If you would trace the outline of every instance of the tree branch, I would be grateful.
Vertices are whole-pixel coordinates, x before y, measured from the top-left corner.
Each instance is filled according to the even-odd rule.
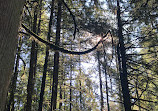
[[[23,24],[22,23],[22,27],[29,33],[33,36],[38,40],[43,43],[49,46],[50,46],[50,48],[56,51],[58,51],[69,54],[80,55],[86,54],[91,52],[96,49],[99,44],[105,40],[103,39],[102,39],[92,48],[88,50],[80,52],[72,51],[62,48],[51,43],[44,40],[37,35],[28,28]],[[109,32],[109,30],[106,35],[103,37],[106,37]]]
[[[157,101],[148,100],[139,98],[140,99],[132,97],[131,99],[144,101],[147,102],[158,103]]]

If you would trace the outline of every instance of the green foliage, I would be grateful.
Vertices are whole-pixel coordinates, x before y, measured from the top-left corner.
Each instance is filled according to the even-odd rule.
[[[158,110],[158,103],[156,103],[158,96],[157,94],[158,90],[158,45],[157,22],[157,0],[129,0],[126,2],[122,1],[122,16],[128,15],[130,18],[122,17],[124,25],[124,40],[126,48],[128,72],[129,87],[133,105],[132,108],[145,110],[146,109],[154,111]],[[72,111],[99,111],[100,107],[100,98],[98,76],[97,63],[95,59],[96,55],[95,51],[90,54],[82,56],[75,56],[68,54],[64,54],[60,53],[59,78],[57,105],[57,109],[59,109],[59,103],[62,103],[61,111],[66,111],[70,110],[70,89],[72,90]],[[62,9],[61,38],[60,46],[64,48],[76,51],[84,50],[88,47],[92,47],[95,42],[94,38],[99,37],[110,29],[111,29],[113,33],[112,35],[116,35],[116,22],[115,17],[116,7],[115,0],[107,0],[107,4],[109,8],[105,10],[103,7],[103,0],[83,0],[79,1],[71,0],[65,0],[65,1],[74,15],[76,20],[77,28],[77,32],[75,40],[73,40],[74,26],[74,21],[66,7],[63,4]],[[20,59],[20,61],[18,72],[17,84],[14,96],[15,103],[14,105],[16,111],[23,111],[26,104],[27,86],[29,71],[29,66],[31,46],[31,41],[35,39],[38,44],[37,66],[32,103],[32,110],[38,110],[38,105],[41,88],[46,46],[33,37],[29,37],[23,29],[18,29],[20,30],[23,42],[20,54],[26,64],[26,68],[24,71],[24,66]],[[101,45],[97,48],[100,52],[101,67],[101,71],[104,75],[105,67],[107,71],[108,87],[110,106],[111,111],[119,111],[123,110],[122,103],[122,96],[119,73],[119,66],[117,58],[117,37],[113,37],[113,40],[108,38],[103,44],[106,46]],[[37,7],[37,12],[40,11],[38,6],[41,5],[42,8],[40,31],[38,34],[42,39],[47,40],[48,26],[51,0],[41,2],[43,3],[41,4],[37,1],[27,0],[23,10],[22,21],[20,21],[32,30],[33,19],[35,7]],[[53,74],[53,69],[54,51],[50,50],[46,79],[45,91],[43,105],[43,110],[48,111],[50,108],[52,90]],[[57,21],[56,23],[57,11],[57,1],[55,1],[55,7],[53,17],[53,23],[50,41],[54,44],[56,33],[56,29]],[[106,94],[105,75],[102,76],[103,84],[103,91],[104,101],[106,101]],[[40,15],[38,15],[37,24],[39,23]],[[103,108],[107,110],[105,103]],[[132,49],[138,47],[141,49]],[[103,59],[106,58],[106,64]],[[91,66],[87,66],[86,62],[90,65]],[[73,76],[69,76],[71,72]],[[9,91],[7,95],[11,95]],[[106,55],[103,51],[106,50]],[[70,81],[72,83],[70,88]],[[59,96],[62,95],[62,98]]]

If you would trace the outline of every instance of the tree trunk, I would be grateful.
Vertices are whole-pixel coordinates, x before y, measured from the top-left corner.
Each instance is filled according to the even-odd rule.
[[[81,90],[82,84],[80,78],[79,80],[79,84],[80,90],[79,92],[80,96],[79,94],[80,100],[80,105],[79,103],[80,107],[80,110],[82,110],[82,91],[81,93],[82,88]],[[81,79],[81,59],[79,54],[79,76]]]
[[[125,110],[126,111],[131,111],[131,104],[129,91],[128,86],[127,72],[126,61],[126,57],[124,43],[122,31],[123,30],[122,27],[122,23],[120,15],[120,9],[119,0],[117,0],[117,15],[118,25],[118,29],[119,45],[119,50],[118,50],[120,54],[120,59],[119,57],[121,65],[120,75],[122,90],[123,95],[123,99]]]
[[[70,73],[70,110],[68,111],[72,111],[72,87],[71,89],[72,85],[72,63],[71,61],[71,65],[70,68],[71,66]]]
[[[12,73],[14,65],[14,61],[16,52],[17,40],[18,28],[20,19],[20,15],[22,11],[22,8],[24,4],[24,0],[1,0],[0,3],[0,62],[1,60],[0,65],[0,111],[3,111],[5,106],[6,99],[9,83],[10,85],[10,80]]]
[[[118,93],[120,104],[119,102],[120,111],[124,111],[123,101],[122,94],[121,85],[120,76],[118,76],[117,79],[118,79],[117,82],[119,91]],[[117,68],[116,66],[116,71],[119,75],[119,71],[121,71],[120,58],[120,56],[118,46],[115,46],[115,52],[116,60],[116,64]]]
[[[19,65],[20,55],[22,42],[22,38],[20,36],[19,38],[19,42],[17,51],[16,64],[15,62],[14,74],[12,78],[12,80],[10,86],[10,91],[11,89],[10,94],[9,101],[7,106],[7,110],[9,111],[11,111],[9,110],[14,111],[14,94],[16,89],[16,85],[18,73],[18,69]]]
[[[40,96],[39,107],[38,111],[42,111],[43,100],[45,85],[46,78],[47,68],[49,53],[49,48],[47,45],[46,49],[46,53],[44,67],[42,81],[41,89]],[[51,12],[50,17],[48,30],[47,41],[50,41],[50,37],[52,24],[53,15],[54,7],[54,0],[52,0],[51,7]]]
[[[70,55],[70,110],[68,111],[72,111],[72,66],[73,68],[72,63],[72,57]],[[72,43],[71,45],[71,51],[72,49]]]
[[[107,61],[105,57],[106,57],[106,54],[104,42],[103,44],[102,42],[104,54],[104,65],[105,63],[104,68],[105,77],[106,87],[106,98],[107,102],[106,100],[107,104],[107,107],[108,111],[110,111],[109,98],[109,92],[108,83],[107,72],[106,67],[107,69]]]
[[[26,107],[26,111],[31,111],[32,97],[34,88],[35,76],[36,71],[37,57],[37,42],[36,44],[35,40],[32,41],[31,52],[30,64],[29,73],[28,81],[27,90],[27,100]],[[33,31],[35,33],[36,33],[37,19],[37,11],[35,8],[34,16]]]
[[[66,99],[66,95],[65,86],[64,87],[64,91],[63,89],[64,95],[64,100]],[[65,103],[67,102],[64,101],[64,111],[66,110],[66,106]],[[65,81],[63,84],[65,85]],[[65,75],[64,78],[65,80]]]
[[[51,111],[56,109],[57,99],[57,91],[58,81],[58,77],[59,63],[59,52],[55,52],[54,57],[54,62],[53,77],[52,91],[51,104]],[[60,31],[61,27],[60,29],[61,17],[61,1],[59,0],[58,2],[58,6],[57,21],[56,36],[56,38],[55,45],[59,46],[60,40]]]
[[[64,86],[65,75],[64,70],[63,68],[61,71],[61,77],[62,81],[61,79],[60,90],[60,98],[61,100],[65,98],[63,96],[65,95],[63,95],[65,92],[63,88],[62,90],[62,86]],[[63,103],[62,105],[63,101],[62,100],[59,104],[59,110],[62,110],[62,107]],[[61,59],[62,57],[61,62],[62,60],[61,65],[65,64],[64,63],[64,57],[62,53],[62,55]],[[63,92],[64,92],[64,93],[63,94]]]
[[[60,99],[62,99],[62,88],[61,88],[62,83],[60,84]],[[59,110],[61,110],[62,107],[62,102],[59,103]],[[63,81],[62,81],[63,82]]]
[[[104,103],[103,98],[102,85],[101,73],[101,69],[100,56],[100,52],[98,50],[97,53],[98,65],[99,75],[100,87],[101,101],[100,100],[101,107],[101,111],[103,111],[104,106],[103,103]]]

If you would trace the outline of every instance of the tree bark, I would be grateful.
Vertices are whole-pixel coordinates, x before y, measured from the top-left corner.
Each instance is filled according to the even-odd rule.
[[[59,68],[59,52],[55,52],[54,57],[54,62],[53,77],[52,91],[51,104],[51,111],[56,110],[57,98],[57,93],[58,79],[58,74],[59,70],[58,72]],[[56,36],[56,38],[55,45],[59,46],[60,40],[60,33],[61,25],[60,27],[61,21],[61,1],[59,0],[58,2],[58,6],[57,21]]]
[[[122,23],[120,15],[120,9],[119,0],[117,0],[117,15],[118,25],[118,29],[119,45],[119,50],[118,50],[120,54],[120,58],[118,59],[120,59],[120,63],[121,67],[120,74],[121,85],[122,87],[123,99],[125,110],[126,111],[131,111],[131,104],[129,91],[128,84],[127,72],[126,61],[126,57],[124,43],[122,31],[123,30],[122,27]]]
[[[14,74],[12,78],[12,80],[10,86],[10,91],[11,89],[10,93],[9,100],[7,107],[7,110],[9,111],[11,111],[9,110],[14,111],[14,94],[16,89],[16,85],[18,73],[18,69],[19,65],[20,55],[22,42],[22,38],[20,36],[19,38],[19,42],[17,50],[17,54],[15,66],[14,70]]]
[[[0,62],[1,60],[0,65],[0,111],[3,111],[5,106],[6,99],[9,83],[10,85],[10,80],[12,73],[14,65],[14,61],[16,52],[17,41],[18,28],[23,5],[24,5],[24,0],[0,0]]]

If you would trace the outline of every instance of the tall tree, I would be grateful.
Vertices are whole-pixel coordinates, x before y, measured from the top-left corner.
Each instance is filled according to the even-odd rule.
[[[36,71],[37,57],[37,42],[36,44],[35,40],[32,41],[31,51],[30,62],[29,75],[28,79],[27,92],[27,100],[26,107],[26,111],[31,111],[32,98],[34,87],[35,77]],[[34,15],[33,28],[33,32],[36,33],[37,21],[37,9],[35,9]]]
[[[61,100],[65,99],[64,96],[65,92],[63,88],[62,88],[64,85],[65,74],[64,67],[62,67],[61,72],[61,77],[60,90],[59,95],[60,93],[60,98]],[[62,105],[63,101],[62,101],[60,102],[59,103],[59,110],[63,110],[62,109],[63,103]],[[64,57],[62,53],[61,66],[64,64]],[[65,104],[64,107],[65,108]],[[64,92],[64,93],[63,94],[63,92]],[[66,109],[64,109],[64,110],[65,110]]]
[[[10,81],[10,80],[12,73],[14,64],[14,60],[16,49],[18,37],[17,36],[18,32],[18,28],[20,19],[20,15],[22,10],[22,8],[24,4],[24,0],[13,0],[15,1],[5,0],[6,1],[1,0],[0,9],[0,15],[1,13],[0,22],[0,45],[1,43],[0,48],[0,84],[0,111],[3,111],[5,105],[8,88]]]
[[[101,72],[101,68],[100,55],[100,51],[97,51],[98,67],[99,75],[100,88],[100,92],[101,96],[100,99],[101,109],[99,110],[103,111],[104,107],[103,95],[102,86]]]
[[[45,59],[44,68],[43,73],[42,82],[40,96],[39,107],[38,111],[42,111],[43,100],[45,85],[46,77],[48,62],[49,52],[49,48],[47,45],[46,50],[45,54],[46,52]],[[54,9],[54,0],[52,0],[51,5],[51,12],[49,21],[48,32],[47,37],[47,41],[50,41],[51,32],[52,28],[51,30],[52,26],[53,13]]]
[[[73,73],[73,65],[72,65],[73,63],[72,63],[72,57],[70,57],[70,108],[69,108],[70,110],[69,111],[72,111],[72,73]],[[71,45],[71,49],[72,49],[72,45]],[[71,43],[72,44],[72,43]]]
[[[103,53],[104,58],[103,56],[104,60],[104,67],[103,65],[105,76],[105,80],[106,84],[105,82],[106,88],[106,98],[107,102],[106,100],[107,104],[107,107],[108,111],[110,111],[109,98],[109,94],[108,81],[107,68],[107,62],[106,55],[105,46],[103,42],[102,43],[103,47],[103,51],[104,55]]]
[[[82,85],[80,78],[79,81],[79,85],[80,89],[79,93],[80,101],[80,110],[82,110],[82,94],[81,90],[83,89],[81,89]],[[79,77],[81,77],[81,58],[79,54]],[[80,45],[79,47],[81,47]],[[80,48],[79,49],[80,51]]]
[[[52,91],[51,102],[51,111],[54,110],[56,110],[57,98],[58,81],[59,66],[59,52],[55,52],[54,57],[54,62],[53,77]],[[56,34],[56,36],[55,45],[59,46],[60,40],[61,23],[61,12],[62,14],[61,5],[62,5],[61,0],[58,1],[58,6],[57,19]]]
[[[124,111],[123,108],[124,108],[122,96],[122,93],[120,79],[119,72],[121,69],[120,70],[120,65],[118,61],[121,60],[117,58],[121,58],[117,56],[121,56],[119,54],[119,52],[116,44],[114,47],[115,47],[115,54],[116,68],[116,72],[118,75],[116,78],[118,86],[116,87],[118,87],[118,91],[119,93],[118,94],[120,103],[119,104],[120,110],[123,111]]]
[[[131,111],[131,106],[130,95],[128,85],[128,81],[127,74],[128,76],[127,72],[126,55],[124,43],[124,40],[122,32],[123,31],[121,18],[120,15],[121,14],[120,9],[120,2],[121,1],[117,0],[117,14],[118,30],[119,44],[118,43],[119,47],[118,46],[119,50],[118,50],[120,55],[117,57],[120,57],[119,60],[121,66],[119,67],[121,67],[120,70],[120,77],[122,89],[123,97],[123,101],[125,109],[125,111]]]

